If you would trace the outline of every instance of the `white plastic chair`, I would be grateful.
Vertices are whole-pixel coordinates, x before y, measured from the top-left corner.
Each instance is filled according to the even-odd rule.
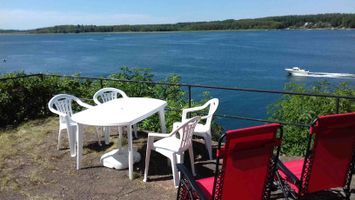
[[[118,98],[121,96],[123,98],[129,98],[124,91],[117,89],[118,88],[106,87],[108,88],[103,88],[99,90],[94,94],[93,98],[94,102],[98,105]],[[103,131],[105,134],[105,144],[109,144],[110,128],[108,127],[103,127]],[[119,137],[119,146],[121,146],[122,138],[122,127],[118,127]],[[137,137],[137,127],[135,124],[133,127],[135,135],[136,139]]]
[[[114,99],[117,99],[119,95],[120,96],[123,98],[128,98],[128,97],[125,92],[116,88],[113,88],[109,87],[107,88],[103,88],[99,90],[94,94],[93,99],[94,101],[97,105],[100,104],[110,101]]]
[[[173,130],[170,134],[154,133],[149,133],[148,136],[145,163],[144,180],[142,181],[146,182],[148,174],[151,150],[154,150],[165,156],[170,159],[172,169],[174,185],[177,187],[179,182],[179,174],[177,169],[176,164],[183,162],[183,155],[186,150],[188,150],[193,174],[195,175],[194,160],[192,144],[192,140],[193,130],[200,119],[199,115],[190,119],[183,121],[181,125]],[[154,141],[155,137],[164,138],[155,142]]]
[[[48,106],[49,110],[54,113],[59,115],[59,124],[58,143],[57,148],[59,151],[60,147],[61,135],[62,131],[66,129],[68,134],[68,138],[71,157],[75,157],[76,155],[75,147],[76,141],[75,137],[76,133],[77,125],[78,124],[73,121],[72,121],[71,117],[73,113],[72,106],[72,102],[74,101],[80,105],[86,108],[88,108],[92,107],[92,106],[83,102],[78,98],[74,96],[66,94],[60,94],[56,95],[49,101]]]
[[[206,120],[204,124],[200,123],[197,124],[194,131],[194,135],[196,135],[204,138],[206,148],[208,152],[209,158],[211,161],[212,159],[212,142],[211,125],[212,119],[214,114],[218,107],[219,103],[219,102],[218,98],[213,98],[201,106],[191,108],[183,109],[182,116],[182,121],[186,121],[188,113],[199,111],[203,110],[209,107],[209,110],[207,115],[201,117],[201,120]],[[179,126],[182,122],[177,122],[173,124],[174,128]]]

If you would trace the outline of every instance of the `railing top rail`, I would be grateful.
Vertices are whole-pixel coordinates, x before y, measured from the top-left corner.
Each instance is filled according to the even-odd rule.
[[[278,123],[284,125],[296,126],[299,127],[308,128],[312,125],[311,124],[307,124],[297,123],[291,122],[293,123],[282,121],[269,120],[263,119],[259,119],[255,118],[247,117],[232,115],[219,114],[215,114],[216,117],[226,118],[235,119],[251,121],[259,122],[270,123]]]
[[[24,78],[34,76],[48,76],[64,78],[86,79],[87,80],[101,80],[112,81],[127,82],[138,83],[155,84],[162,85],[179,86],[190,87],[199,88],[214,89],[227,90],[236,91],[251,92],[260,93],[283,94],[293,95],[308,96],[322,97],[331,98],[335,98],[350,99],[355,100],[354,96],[329,95],[325,94],[315,94],[309,93],[291,92],[286,91],[270,90],[266,90],[250,88],[227,87],[219,86],[215,86],[196,84],[190,84],[182,83],[176,84],[163,82],[151,81],[146,81],[126,80],[122,79],[106,78],[95,77],[81,76],[64,75],[52,74],[45,74],[40,73],[36,74],[33,74],[22,76],[6,78],[0,78],[0,81],[10,80],[13,79]]]
[[[17,79],[30,77],[37,76],[43,76],[43,74],[30,74],[26,75],[13,77],[0,78],[0,81],[14,80]]]

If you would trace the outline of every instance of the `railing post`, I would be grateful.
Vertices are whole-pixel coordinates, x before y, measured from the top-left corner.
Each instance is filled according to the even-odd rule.
[[[191,95],[192,95],[191,89],[191,85],[188,85],[188,93],[189,99],[188,100],[189,108],[191,108],[192,104],[192,99]],[[190,112],[186,114],[189,115],[186,117],[191,118],[191,113]]]
[[[188,94],[189,98],[188,100],[189,106],[190,109],[192,105],[192,101],[191,94],[192,96],[191,91],[191,85],[189,85],[188,88]]]
[[[41,98],[41,110],[43,114],[44,112],[46,116],[47,113],[47,103],[48,99],[47,98]],[[42,84],[45,84],[43,83],[44,81],[44,74],[40,73],[42,74],[39,74],[39,78],[41,79]],[[42,96],[44,97],[46,95]]]
[[[339,105],[340,107],[339,103],[340,105],[339,98],[340,97],[336,97],[336,112],[338,115],[339,111]]]
[[[190,104],[192,104],[191,100],[192,102],[191,97],[191,85],[189,85],[189,107],[190,109],[192,105]],[[187,117],[190,118],[191,118],[191,112],[189,112],[188,114],[187,112]]]
[[[100,79],[100,85],[102,89],[103,87],[103,81],[104,80]]]

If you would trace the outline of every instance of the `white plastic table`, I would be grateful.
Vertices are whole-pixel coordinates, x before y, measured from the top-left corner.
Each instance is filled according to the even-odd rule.
[[[167,104],[166,101],[161,100],[157,99],[147,98],[129,97],[131,98],[121,98],[117,99],[101,104],[80,112],[76,113],[72,116],[72,120],[76,122],[78,126],[76,137],[76,141],[77,145],[76,152],[77,161],[76,166],[79,171],[80,167],[80,162],[82,157],[83,143],[83,126],[87,125],[92,126],[127,126],[128,144],[128,149],[129,177],[132,181],[133,177],[133,162],[132,139],[132,125],[133,125],[149,117],[158,112],[159,114],[161,129],[164,134],[166,131],[164,109]]]

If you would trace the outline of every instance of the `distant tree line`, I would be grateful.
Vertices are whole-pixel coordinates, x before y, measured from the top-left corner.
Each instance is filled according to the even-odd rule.
[[[12,33],[23,32],[25,31],[13,30],[8,30],[0,29],[0,33]]]
[[[165,31],[191,31],[214,30],[232,30],[255,29],[303,29],[326,28],[355,28],[355,14],[345,14],[336,13],[332,14],[302,15],[279,16],[250,19],[243,19],[237,20],[231,19],[220,21],[198,22],[193,22],[170,24],[135,25],[119,25],[107,26],[85,25],[63,25],[36,29],[24,31],[28,33],[72,33],[95,32],[142,32]]]

